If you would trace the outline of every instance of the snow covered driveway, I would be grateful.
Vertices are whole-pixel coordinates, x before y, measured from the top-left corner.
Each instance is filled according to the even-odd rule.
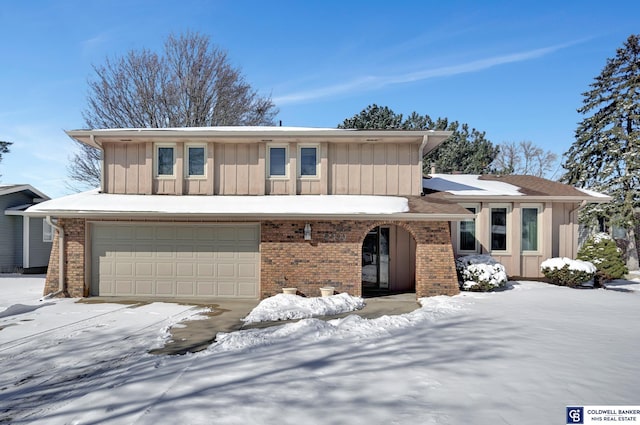
[[[267,329],[253,329],[224,335],[205,352],[179,357],[162,357],[145,354],[165,336],[166,325],[196,313],[189,305],[153,304],[133,308],[112,304],[76,304],[73,300],[37,301],[42,279],[6,277],[0,278],[0,394],[0,423],[95,424],[302,424],[526,424],[563,423],[565,404],[640,404],[640,295],[637,284],[618,286],[635,291],[577,290],[530,282],[515,283],[512,290],[497,293],[428,298],[423,308],[409,314],[366,320],[354,315],[327,323],[314,318]]]

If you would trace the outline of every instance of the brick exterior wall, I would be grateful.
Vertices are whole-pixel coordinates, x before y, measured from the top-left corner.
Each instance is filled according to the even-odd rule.
[[[65,279],[67,288],[66,295],[73,297],[83,297],[88,295],[88,287],[85,287],[85,219],[60,219],[58,224],[64,228],[65,236]],[[44,295],[58,291],[59,287],[59,236],[57,231],[55,234],[45,284]]]
[[[381,225],[396,225],[408,231],[416,241],[416,297],[443,295],[453,295],[459,293],[448,222],[364,221],[335,220],[319,221],[262,221],[260,250],[261,258],[260,297],[264,298],[282,292],[282,287],[295,287],[303,294],[309,296],[320,296],[320,287],[333,286],[339,292],[346,292],[352,295],[361,295],[362,288],[361,279],[362,244],[369,230]],[[86,223],[84,219],[62,219],[58,222],[65,228],[65,270],[68,296],[77,297],[89,296],[89,285],[85,283],[85,235]],[[56,292],[59,287],[58,252],[58,237],[57,232],[54,239],[44,293]],[[304,241],[304,225],[310,223],[312,230],[312,241]]]
[[[338,292],[346,292],[352,295],[361,295],[361,266],[362,244],[368,231],[380,225],[397,225],[408,231],[416,241],[416,297],[439,295],[453,295],[459,292],[448,222],[362,221],[264,221],[261,227],[261,297],[264,298],[282,292],[282,287],[295,287],[306,296],[318,296],[322,286],[334,286]],[[303,237],[303,229],[307,222],[312,226],[312,241],[305,241]]]

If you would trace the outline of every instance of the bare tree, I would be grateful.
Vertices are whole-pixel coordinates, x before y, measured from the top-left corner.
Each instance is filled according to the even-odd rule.
[[[198,33],[188,33],[178,36],[170,35],[165,42],[163,52],[159,54],[146,49],[131,51],[119,58],[107,59],[103,65],[94,66],[95,79],[89,81],[88,104],[82,115],[88,128],[135,128],[190,127],[250,125],[271,125],[278,111],[270,97],[262,97],[248,84],[238,68],[234,68],[230,63],[226,52],[211,43],[208,37]],[[82,144],[68,167],[70,179],[82,186],[98,186],[100,181],[100,155],[93,149]]]
[[[499,152],[492,165],[493,169],[500,174],[512,174],[531,175],[539,177],[553,178],[552,173],[557,169],[558,163],[558,156],[554,153],[550,151],[545,151],[541,148],[535,145],[530,141],[521,141],[517,143],[513,142],[505,142],[499,145]]]

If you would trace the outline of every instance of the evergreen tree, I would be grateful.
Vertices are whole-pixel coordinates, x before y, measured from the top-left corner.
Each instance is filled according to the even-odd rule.
[[[12,145],[12,142],[0,141],[0,161],[1,163],[3,153],[4,154],[9,153],[9,146]],[[0,176],[1,178],[1,173]]]
[[[460,124],[456,121],[449,122],[448,118],[439,118],[434,121],[427,115],[423,115],[413,112],[404,120],[402,114],[398,114],[389,108],[372,104],[353,117],[344,120],[337,128],[422,130],[447,130],[453,132],[452,136],[440,145],[440,147],[427,154],[424,159],[424,168],[427,173],[433,164],[439,173],[459,172],[474,174],[481,174],[490,172],[490,165],[498,153],[498,149],[485,137],[485,133],[479,131],[474,128],[470,129],[468,124]]]
[[[631,35],[617,52],[614,58],[607,59],[606,66],[590,85],[590,89],[583,94],[583,105],[577,111],[585,116],[576,129],[574,143],[566,154],[563,167],[566,171],[562,178],[564,182],[581,187],[603,192],[614,198],[610,203],[596,205],[586,209],[583,215],[583,221],[590,222],[596,218],[606,218],[610,223],[627,229],[630,246],[626,254],[631,259],[630,266],[634,268],[637,264],[634,229],[638,224],[638,217],[634,212],[640,205],[640,35]]]

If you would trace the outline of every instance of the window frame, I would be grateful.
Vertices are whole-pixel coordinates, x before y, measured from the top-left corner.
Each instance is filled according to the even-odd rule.
[[[298,144],[297,149],[297,175],[299,179],[308,180],[314,180],[320,178],[320,144],[306,144]],[[302,149],[307,149],[312,147],[315,151],[315,171],[316,171],[314,175],[302,175]]]
[[[488,247],[490,253],[497,253],[501,255],[506,255],[510,254],[511,249],[512,221],[512,214],[513,206],[509,203],[493,203],[488,205],[489,211],[488,219],[489,231],[489,240]],[[505,216],[505,249],[503,250],[493,249],[493,234],[492,225],[493,211],[495,209],[506,209]]]
[[[521,254],[526,255],[539,255],[541,252],[542,239],[543,219],[544,205],[537,203],[524,203],[519,205],[520,211],[520,246]],[[536,218],[537,216],[537,246],[536,250],[523,250],[523,236],[522,234],[524,229],[523,223],[524,215],[523,213],[524,209],[536,209],[537,211]]]
[[[206,143],[185,143],[184,148],[184,178],[192,180],[203,180],[207,178],[207,172],[208,152]],[[189,173],[190,159],[190,148],[203,148],[203,174],[193,174],[193,175]]]
[[[176,179],[176,171],[177,149],[175,143],[154,143],[154,177],[157,179]],[[171,148],[173,151],[173,155],[172,174],[159,174],[159,168],[160,164],[159,159],[159,152],[161,148]]]
[[[457,247],[458,253],[463,254],[478,254],[480,251],[480,244],[478,238],[478,218],[481,209],[481,205],[477,203],[462,203],[461,206],[467,209],[474,208],[476,217],[470,220],[462,220],[457,222],[457,229],[456,233],[457,237]],[[462,222],[473,222],[474,226],[474,232],[475,244],[473,250],[468,250],[462,249],[461,238]]]
[[[46,218],[41,219],[43,223],[42,230],[42,241],[46,243],[54,242],[53,241],[55,232],[53,226],[52,226],[47,222]]]
[[[289,144],[273,143],[267,145],[266,154],[266,175],[267,179],[272,180],[288,180],[290,177],[289,166],[290,168],[289,149],[290,151]],[[279,149],[283,147],[285,151],[284,158],[284,175],[271,175],[271,149]]]

